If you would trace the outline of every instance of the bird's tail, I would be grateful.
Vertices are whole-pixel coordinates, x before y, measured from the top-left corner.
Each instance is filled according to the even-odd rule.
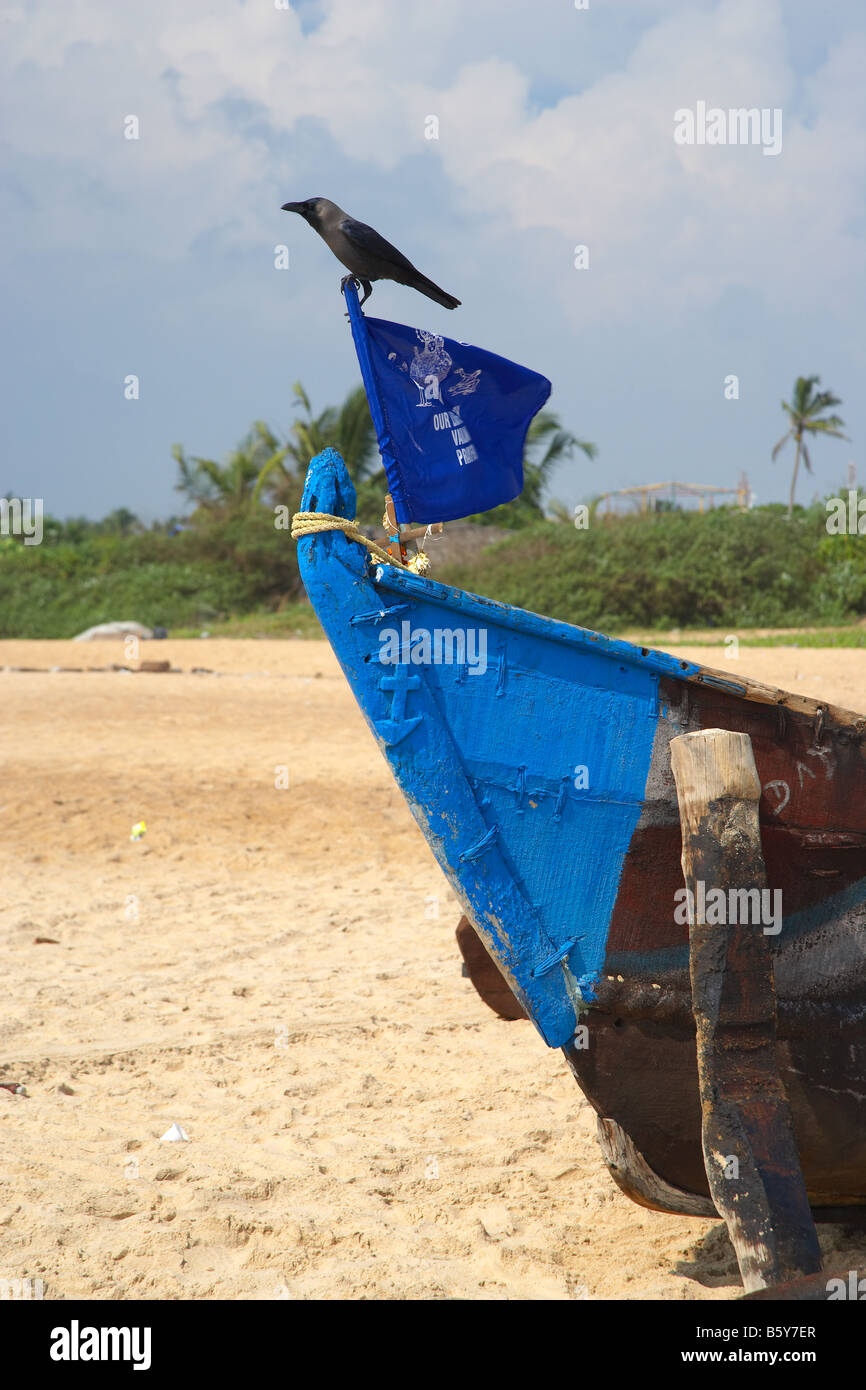
[[[440,288],[433,282],[419,272],[411,283],[413,287],[447,309],[454,309],[460,305],[461,301]]]

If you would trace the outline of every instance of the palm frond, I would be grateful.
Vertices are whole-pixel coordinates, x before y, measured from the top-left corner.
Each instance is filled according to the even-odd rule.
[[[530,423],[527,433],[527,443],[534,443],[552,432],[560,429],[560,422],[558,417],[554,412],[547,410],[542,410],[535,415]]]
[[[791,437],[791,431],[787,431],[773,448],[771,456],[772,461],[775,461],[778,455],[781,450]]]
[[[285,459],[287,455],[286,447],[275,450],[262,467],[258,473],[250,500],[254,502],[259,501],[263,489],[278,468],[286,480],[294,481],[293,473],[285,467]]]
[[[562,524],[569,524],[573,518],[573,514],[565,504],[558,499],[552,499],[548,502],[546,510],[548,518]]]
[[[808,414],[813,415],[818,414],[837,405],[841,404],[841,400],[830,392],[822,392],[816,394],[811,400],[809,404]]]
[[[365,476],[376,465],[376,435],[364,388],[359,386],[349,394],[340,409],[337,424],[337,438],[334,442],[340,449],[352,477],[357,480]]]
[[[849,439],[840,428],[844,423],[839,417],[833,416],[823,420],[818,420],[807,423],[804,427],[809,433],[825,433],[841,439]]]
[[[810,408],[814,393],[814,388],[820,381],[820,377],[816,375],[809,377],[798,377],[795,382],[793,397],[794,411],[802,417]]]

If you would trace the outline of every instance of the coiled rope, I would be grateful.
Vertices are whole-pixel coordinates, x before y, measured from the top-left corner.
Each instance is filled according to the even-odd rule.
[[[304,536],[329,531],[341,531],[348,539],[365,546],[380,563],[406,569],[413,573],[421,575],[425,574],[429,567],[429,558],[422,549],[405,564],[374,541],[363,535],[359,530],[355,521],[325,513],[315,512],[297,512],[292,519],[291,537],[296,540]]]
[[[347,538],[366,547],[379,562],[403,568],[408,568],[374,541],[363,535],[359,530],[355,521],[325,513],[315,512],[297,512],[292,519],[291,537],[297,540],[304,536],[320,532],[337,531],[343,532]]]

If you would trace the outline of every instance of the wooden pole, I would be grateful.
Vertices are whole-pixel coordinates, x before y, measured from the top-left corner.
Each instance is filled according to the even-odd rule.
[[[727,1224],[747,1293],[821,1271],[820,1252],[794,1138],[790,1112],[777,1067],[775,987],[767,928],[777,930],[767,911],[771,904],[761,846],[758,811],[761,788],[748,735],[714,729],[678,736],[671,741],[671,763],[677,790],[683,843],[682,864],[689,901],[690,971],[696,1029],[704,1160],[713,1202]],[[735,890],[762,890],[757,898]]]

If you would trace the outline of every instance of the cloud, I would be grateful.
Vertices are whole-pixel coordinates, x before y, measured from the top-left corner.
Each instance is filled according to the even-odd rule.
[[[706,438],[694,473],[716,482],[764,436],[777,438],[778,399],[796,372],[817,370],[846,399],[845,418],[855,436],[862,343],[866,39],[860,5],[848,0],[828,12],[765,0],[618,0],[578,13],[568,1],[436,0],[317,0],[280,10],[269,0],[118,5],[115,0],[69,0],[61,6],[35,2],[4,11],[0,65],[2,273],[15,347],[6,374],[21,410],[9,413],[10,450],[56,489],[93,488],[96,508],[149,496],[155,457],[172,507],[170,441],[182,437],[216,454],[258,414],[285,422],[288,384],[299,374],[323,405],[357,377],[350,341],[336,326],[338,269],[309,229],[278,211],[285,199],[323,193],[374,223],[430,275],[463,298],[465,309],[446,324],[546,372],[557,381],[556,407],[573,427],[600,442],[609,485],[667,473],[670,455],[691,457],[695,437]],[[776,159],[750,147],[683,147],[673,141],[674,112],[702,100],[711,105],[783,108],[783,151]],[[395,286],[377,286],[373,312],[437,326],[437,309]],[[139,413],[111,416],[118,381],[131,369],[148,378]],[[744,398],[735,406],[722,402],[721,376],[741,372]],[[284,239],[291,247],[292,273],[273,271],[273,246]],[[94,421],[110,433],[100,461],[94,462]],[[574,246],[590,246],[590,270],[574,269]],[[598,469],[577,462],[573,474],[595,487]],[[141,120],[140,140],[122,138],[129,113]],[[439,118],[439,140],[424,139],[429,115]],[[777,485],[768,463],[764,497]]]
[[[531,255],[531,232],[547,255],[558,237],[561,277],[573,275],[572,246],[587,242],[592,258],[578,298],[583,323],[664,305],[669,313],[713,302],[734,286],[781,303],[795,278],[805,296],[842,295],[859,265],[863,209],[862,181],[849,176],[863,160],[863,35],[834,51],[808,85],[803,115],[792,109],[797,83],[788,65],[780,0],[723,0],[718,5],[625,6],[644,21],[625,63],[540,108],[531,92],[528,25],[503,16],[500,0],[408,6],[397,0],[326,0],[319,24],[302,23],[302,13],[253,2],[178,19],[175,4],[157,0],[144,11],[118,9],[110,0],[12,11],[6,55],[6,126],[14,149],[12,207],[27,246],[127,247],[150,257],[180,258],[203,236],[218,230],[228,245],[251,246],[273,240],[276,182],[305,170],[310,128],[319,128],[341,154],[393,181],[407,160],[438,159],[454,204],[484,239],[487,228],[514,233],[514,246]],[[725,108],[742,105],[783,108],[783,153],[769,160],[756,148],[674,145],[673,112],[700,99]],[[567,15],[547,0],[536,11],[533,52],[592,32],[601,12]],[[122,118],[132,112],[141,119],[140,141],[123,140]],[[424,120],[431,113],[439,118],[439,141],[424,141]],[[299,197],[331,189],[292,189]],[[428,220],[443,222],[443,208],[435,208]]]
[[[623,69],[542,111],[531,111],[525,81],[515,64],[494,60],[463,69],[449,88],[428,94],[428,105],[441,114],[441,157],[451,179],[477,216],[557,232],[563,239],[563,274],[570,240],[589,244],[592,265],[579,306],[584,321],[664,303],[669,312],[714,302],[730,288],[746,288],[776,305],[786,302],[794,282],[808,303],[843,292],[863,261],[849,230],[863,212],[863,182],[850,174],[863,165],[863,37],[854,38],[832,55],[810,87],[815,119],[809,127],[791,109],[796,83],[787,65],[780,4],[753,5],[747,0],[726,0],[709,14],[678,12],[646,32]],[[782,108],[783,148],[778,158],[766,158],[758,147],[678,146],[672,140],[674,111],[700,100],[711,106]],[[804,266],[822,273],[803,277]]]

